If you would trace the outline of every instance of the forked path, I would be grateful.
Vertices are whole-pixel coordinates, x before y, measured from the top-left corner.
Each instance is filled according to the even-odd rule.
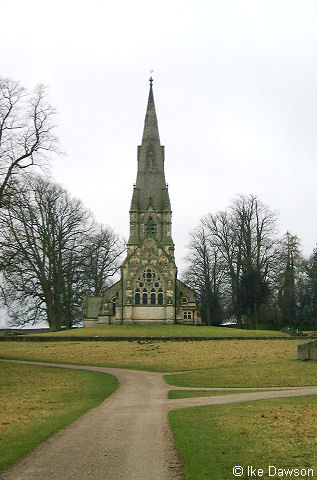
[[[37,362],[13,361],[19,363],[106,372],[117,377],[120,384],[119,388],[99,406],[91,410],[67,427],[50,438],[16,464],[3,473],[3,480],[173,480],[183,478],[181,466],[167,420],[168,410],[193,406],[228,403],[271,398],[317,394],[317,387],[303,387],[295,389],[246,393],[211,397],[203,397],[167,400],[167,390],[178,388],[166,384],[162,374],[149,372],[110,368],[67,365]]]

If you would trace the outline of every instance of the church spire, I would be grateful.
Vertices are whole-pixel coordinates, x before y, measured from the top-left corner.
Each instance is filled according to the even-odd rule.
[[[146,144],[144,143],[156,142],[160,145],[160,140],[159,136],[158,125],[155,107],[153,91],[153,79],[151,76],[149,80],[150,84],[150,87],[147,107],[145,119],[144,126],[142,141],[142,145]]]
[[[150,87],[143,131],[142,143],[138,148],[138,161],[137,176],[132,197],[130,212],[138,212],[143,214],[151,209],[155,214],[160,215],[164,212],[171,212],[171,208],[170,201],[165,179],[164,164],[164,146],[161,146],[160,142],[157,118],[156,114],[153,91],[153,80],[151,76],[150,81]]]

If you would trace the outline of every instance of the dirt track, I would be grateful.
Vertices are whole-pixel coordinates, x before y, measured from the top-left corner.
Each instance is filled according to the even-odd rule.
[[[119,389],[99,406],[91,410],[66,428],[50,438],[16,464],[4,472],[1,479],[6,480],[174,480],[183,478],[181,466],[167,421],[167,412],[172,409],[203,405],[220,404],[271,398],[317,394],[317,387],[303,387],[290,389],[250,392],[221,396],[189,398],[173,400],[167,400],[168,390],[178,388],[164,383],[163,374],[121,369],[53,364],[37,362],[13,362],[21,363],[97,371],[109,373],[117,377],[120,383]]]

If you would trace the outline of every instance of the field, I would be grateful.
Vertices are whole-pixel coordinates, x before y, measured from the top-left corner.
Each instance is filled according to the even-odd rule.
[[[88,336],[92,337],[96,336],[123,337],[289,337],[284,332],[265,330],[248,330],[232,328],[203,326],[177,325],[105,325],[96,327],[83,328],[38,334],[40,336],[59,336],[63,337],[76,336]]]
[[[167,372],[193,370],[199,369],[200,371],[169,376],[165,379],[170,383],[181,386],[196,387],[254,387],[312,385],[316,384],[316,362],[301,362],[297,360],[297,346],[300,341],[278,340],[273,341],[265,340],[226,340],[221,341],[176,342],[148,342],[144,341],[134,342],[122,341],[118,342],[51,342],[47,343],[37,342],[0,342],[0,358],[20,359],[103,366],[107,366]]]
[[[118,383],[114,377],[101,373],[67,370],[35,366],[21,365],[0,362],[0,464],[0,470],[19,458],[32,449],[49,436],[73,421],[86,411],[100,403],[117,388]]]
[[[184,461],[185,476],[186,480],[231,480],[235,478],[233,474],[233,467],[237,465],[244,467],[244,474],[241,478],[245,479],[251,477],[246,474],[248,464],[264,470],[264,475],[256,475],[251,478],[269,478],[268,473],[269,464],[278,468],[286,468],[312,469],[317,472],[317,439],[316,435],[317,419],[317,398],[313,396],[300,398],[267,400],[240,404],[193,408],[182,410],[177,410],[170,412],[169,419],[178,449]],[[285,475],[284,478],[296,479],[299,475]],[[307,474],[302,474],[299,478],[309,478]]]
[[[175,391],[171,385],[170,398],[181,398],[199,396],[222,395],[233,392],[223,391],[191,391],[190,387],[267,387],[317,385],[316,361],[304,362],[297,360],[297,346],[305,340],[251,340],[167,341],[140,341],[100,342],[65,341],[61,342],[0,342],[0,358],[7,358],[140,369],[144,370],[183,373],[164,375],[168,384],[188,387],[188,390]],[[274,464],[279,468],[289,467],[312,468],[317,471],[316,447],[317,443],[317,397],[302,397],[277,399],[219,406],[211,406],[170,411],[169,418],[177,446],[184,461],[186,480],[230,480],[234,478],[232,468],[236,465],[264,468]],[[2,445],[0,453],[4,465],[23,455],[26,451],[100,401],[116,387],[111,376],[101,387],[102,378],[108,378],[103,374],[30,366],[4,364],[0,363],[3,380],[3,396],[0,401],[5,407],[0,414]],[[60,416],[56,419],[55,412],[60,412]],[[262,476],[253,476],[256,480]],[[267,471],[263,478],[268,478]]]

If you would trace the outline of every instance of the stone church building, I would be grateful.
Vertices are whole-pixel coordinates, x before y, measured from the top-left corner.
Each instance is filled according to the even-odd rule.
[[[141,147],[138,147],[138,165],[136,182],[133,191],[130,209],[130,234],[127,246],[127,255],[121,266],[121,279],[107,290],[103,297],[88,297],[84,298],[83,319],[84,326],[118,323],[126,324],[131,323],[163,323],[170,324],[177,323],[196,324],[200,323],[200,317],[193,290],[178,279],[174,253],[174,245],[172,237],[172,213],[168,189],[165,179],[164,166],[164,147],[160,143],[159,133],[151,77],[150,82],[150,88]]]

